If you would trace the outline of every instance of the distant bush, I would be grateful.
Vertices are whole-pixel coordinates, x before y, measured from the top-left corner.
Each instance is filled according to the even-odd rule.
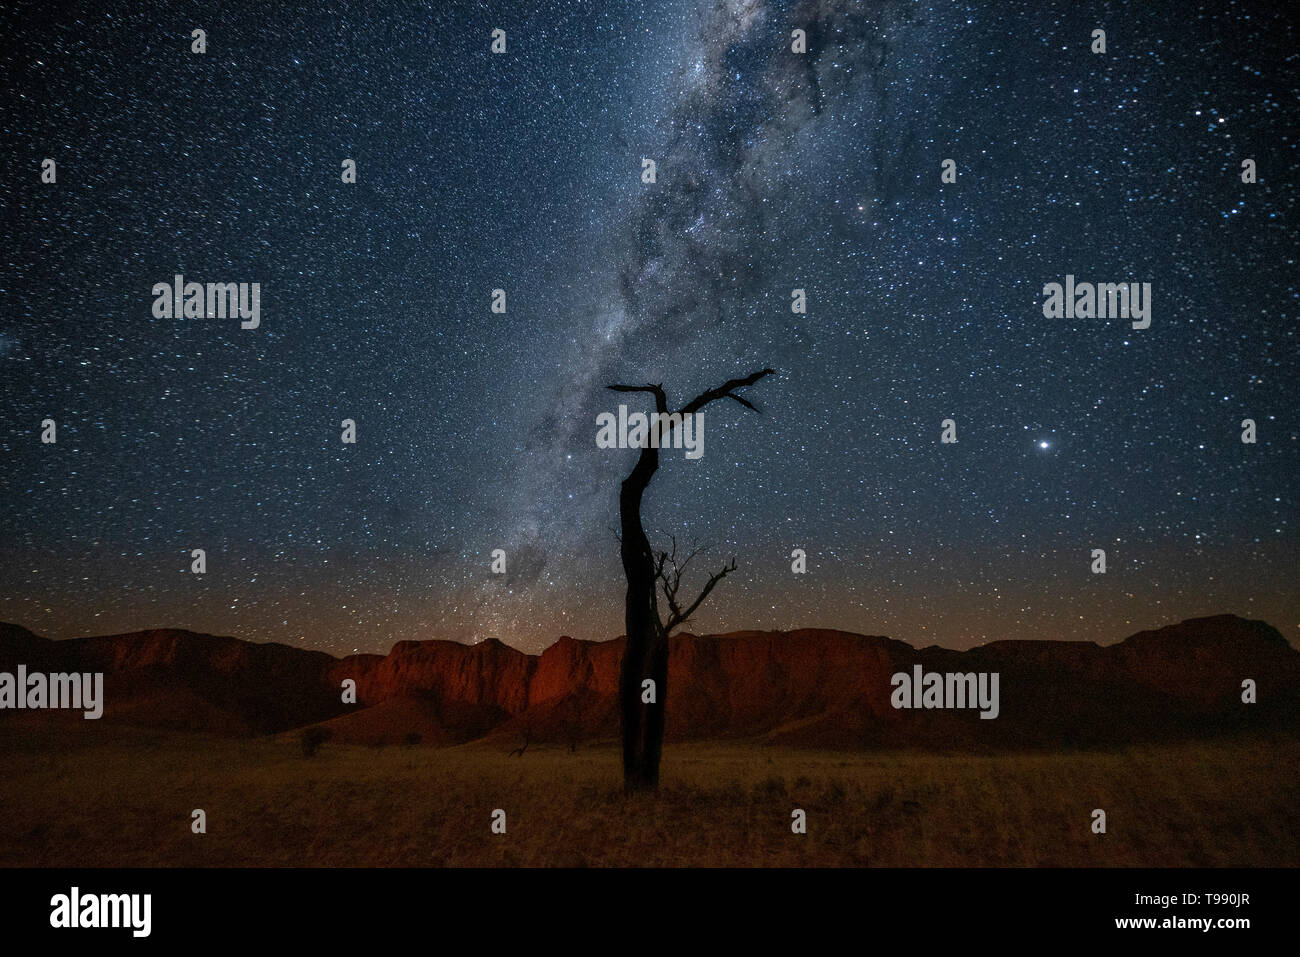
[[[419,733],[413,732],[408,732],[403,739],[403,743],[408,747],[417,745],[422,742],[422,737]]]
[[[314,757],[322,746],[332,735],[328,730],[313,726],[303,730],[300,736],[300,743],[304,757],[309,758]]]

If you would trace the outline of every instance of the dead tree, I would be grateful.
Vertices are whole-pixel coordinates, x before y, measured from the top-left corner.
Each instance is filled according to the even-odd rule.
[[[625,613],[626,646],[620,674],[621,728],[625,792],[657,790],[664,729],[664,710],[667,694],[669,635],[695,612],[719,581],[736,568],[734,560],[710,578],[698,598],[686,605],[678,600],[681,575],[694,552],[677,565],[675,540],[672,554],[653,552],[642,525],[641,510],[643,495],[659,466],[659,446],[671,445],[672,428],[680,428],[684,416],[696,413],[714,401],[728,397],[757,413],[755,406],[735,392],[773,373],[773,369],[765,369],[700,394],[670,416],[663,385],[611,385],[607,388],[620,392],[646,392],[652,394],[661,425],[667,422],[667,428],[650,432],[659,442],[645,441],[634,469],[622,483],[620,495],[620,552],[627,582]],[[668,607],[668,616],[660,616],[658,595],[662,588]],[[653,703],[649,701],[649,688],[653,688]]]

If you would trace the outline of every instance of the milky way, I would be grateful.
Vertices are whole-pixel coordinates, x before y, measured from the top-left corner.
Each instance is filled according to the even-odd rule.
[[[666,452],[645,504],[651,539],[693,541],[739,566],[701,610],[696,630],[827,626],[961,647],[998,638],[1107,639],[1199,614],[1233,611],[1300,635],[1294,481],[1297,469],[1294,203],[1295,29],[1267,4],[1232,3],[1198,14],[1175,2],[1138,5],[682,2],[332,6],[321,14],[149,4],[125,14],[88,5],[59,16],[4,12],[0,124],[7,248],[0,270],[0,617],[54,637],[168,626],[298,643],[334,652],[382,651],[399,638],[501,639],[535,652],[561,634],[607,639],[622,630],[615,495],[636,454],[595,448],[596,415],[639,400],[605,390],[610,382],[662,383],[674,402],[767,365],[779,372],[751,390],[759,416],[731,403],[709,407],[703,459]],[[260,282],[262,324],[153,318],[151,287],[180,273],[193,280]],[[1066,276],[1153,284],[1153,322],[1044,317],[1042,287]],[[208,574],[189,574],[190,549],[207,550]],[[791,574],[794,548],[808,551],[808,575]],[[208,53],[189,52],[193,28],[207,30]],[[343,418],[357,421],[357,445],[339,442]],[[1107,550],[1107,574],[1090,573],[1092,549]],[[58,443],[40,443],[44,418],[58,421]],[[40,182],[43,158],[57,160],[57,184]],[[340,182],[342,159],[357,160],[357,183]],[[489,52],[494,27],[507,30],[507,52]],[[1242,159],[1257,160],[1258,183],[1241,182]],[[1258,423],[1258,443],[1240,442],[1243,418]],[[807,314],[790,312],[794,288],[807,290]],[[792,30],[807,31],[807,53],[791,52]],[[507,552],[507,574],[490,572],[496,548]],[[489,310],[496,288],[507,291],[506,313]],[[1108,34],[1105,54],[1090,51],[1095,28]],[[949,417],[960,441],[939,443]]]

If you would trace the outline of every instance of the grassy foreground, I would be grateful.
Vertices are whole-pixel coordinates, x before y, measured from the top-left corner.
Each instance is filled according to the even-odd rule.
[[[1297,812],[1300,742],[1288,737],[1130,748],[1122,751],[976,757],[912,754],[806,752],[742,743],[669,745],[658,797],[623,797],[618,755],[613,745],[577,749],[532,745],[522,757],[506,755],[507,746],[480,744],[441,750],[417,746],[378,748],[329,744],[307,759],[295,738],[241,740],[105,728],[86,733],[0,726],[0,865],[91,866],[1294,866],[1300,863],[1300,816]],[[799,807],[807,814],[807,834],[791,833],[791,811]],[[206,810],[207,834],[191,834],[191,811]],[[1107,834],[1093,834],[1092,809],[1106,810]],[[492,812],[506,810],[507,834],[491,833]]]

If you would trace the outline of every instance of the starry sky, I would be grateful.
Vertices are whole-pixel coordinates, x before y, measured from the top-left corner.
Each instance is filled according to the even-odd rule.
[[[0,283],[0,617],[54,638],[172,626],[350,654],[413,638],[498,639],[535,653],[562,634],[597,640],[621,634],[623,586],[616,536],[618,486],[637,452],[595,448],[596,415],[647,398],[606,392],[607,383],[663,383],[672,404],[768,365],[778,371],[747,392],[761,415],[727,401],[706,409],[703,458],[665,451],[643,511],[651,541],[705,545],[698,576],[735,556],[738,565],[691,623],[695,632],[822,626],[962,648],[1000,638],[1111,640],[1195,615],[1232,612],[1269,621],[1295,642],[1300,632],[1295,242],[1297,33],[1275,3],[1188,3],[553,0],[547,3],[22,4],[0,11],[0,201],[5,223]],[[1045,319],[1042,286],[1065,278],[1153,284],[1150,329],[1112,318]],[[180,273],[197,282],[260,282],[262,321],[154,318],[152,287]],[[207,550],[207,574],[189,573],[192,548]],[[807,289],[807,314],[791,313],[791,289]],[[1107,550],[1107,574],[1091,573],[1091,549]],[[807,30],[808,53],[790,52],[792,29]],[[806,549],[808,574],[791,573],[792,549]],[[1241,182],[1241,159],[1256,159],[1258,183]],[[58,443],[40,443],[44,418],[57,420]],[[40,182],[43,158],[57,161],[57,184]],[[357,421],[356,445],[340,442],[342,419]],[[939,443],[945,418],[956,420],[958,443]],[[190,52],[192,29],[207,31],[207,53]],[[1240,442],[1245,417],[1257,421],[1258,443]],[[494,548],[506,550],[507,574],[491,574]],[[492,29],[506,30],[506,53],[490,52]],[[957,161],[957,182],[940,182],[945,158]],[[656,160],[656,183],[642,182],[642,158]],[[506,313],[489,309],[494,288],[506,290]],[[1089,50],[1096,28],[1106,30],[1106,54]],[[339,176],[345,158],[357,161],[355,185]]]

